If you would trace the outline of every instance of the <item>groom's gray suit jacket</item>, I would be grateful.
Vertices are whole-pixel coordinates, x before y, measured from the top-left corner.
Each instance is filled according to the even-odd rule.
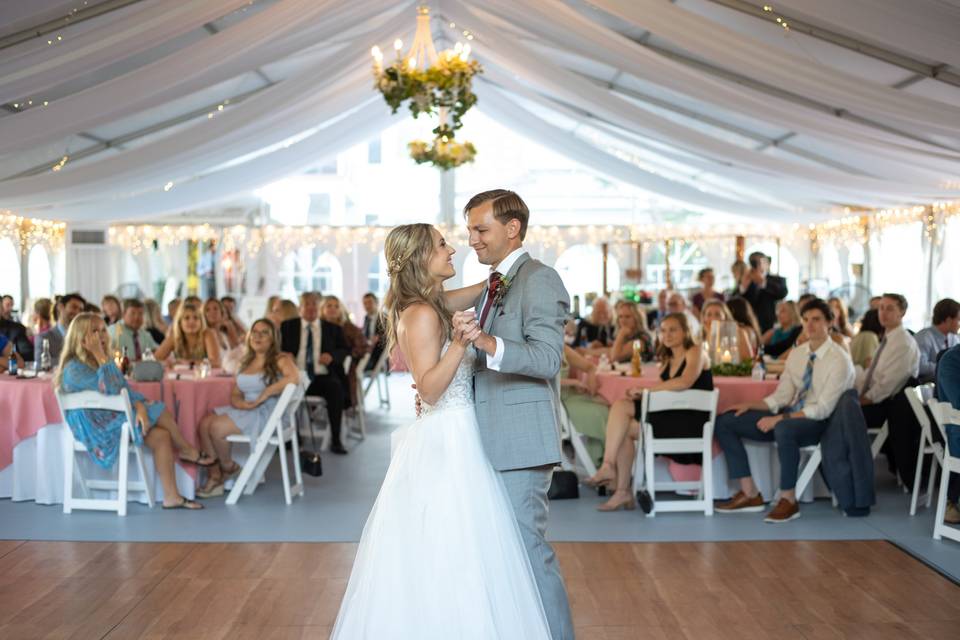
[[[480,351],[474,380],[476,408],[482,442],[491,464],[499,471],[536,467],[558,463],[561,459],[559,427],[559,392],[557,379],[563,356],[563,329],[569,307],[569,295],[555,270],[523,253],[516,261],[506,276],[510,282],[501,304],[491,306],[483,330],[504,340],[504,354],[499,372],[487,369],[487,353]],[[479,312],[487,293],[486,287],[475,304]]]

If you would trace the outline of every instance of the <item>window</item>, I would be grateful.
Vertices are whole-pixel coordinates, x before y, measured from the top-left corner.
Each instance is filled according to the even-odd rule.
[[[466,286],[488,279],[490,274],[489,266],[480,263],[474,250],[469,249],[469,253],[464,260],[463,265],[460,270],[461,281],[461,286]]]
[[[317,291],[342,297],[343,287],[343,277],[341,264],[333,254],[316,247],[305,247],[288,254],[284,259],[280,273],[281,295],[286,298],[296,299],[299,294],[308,291]]]
[[[603,260],[601,247],[586,245],[574,245],[559,256],[555,266],[572,300],[576,294],[583,301],[587,300],[587,294],[603,295]],[[608,255],[607,284],[611,293],[619,291],[620,287],[620,265],[614,256]]]
[[[52,275],[49,256],[46,248],[41,245],[35,245],[30,251],[28,258],[29,294],[32,300],[41,297],[52,297]]]
[[[376,254],[371,262],[368,271],[368,279],[367,290],[376,293],[378,298],[382,300],[389,286],[389,281],[385,266],[385,261],[380,254]]]
[[[697,275],[700,269],[709,266],[709,260],[696,242],[679,241],[675,240],[670,244],[670,268],[672,285],[675,290],[683,290],[699,286],[696,280]],[[666,288],[666,247],[664,242],[657,242],[645,245],[645,254],[646,264],[644,268],[645,281],[649,287],[656,289]],[[724,274],[716,273],[718,278]]]
[[[17,249],[9,238],[0,238],[0,264],[4,265],[4,281],[3,290],[0,290],[0,295],[11,295],[14,299],[15,308],[19,308],[22,306],[20,298],[20,257]],[[37,296],[31,293],[31,297],[36,298]]]

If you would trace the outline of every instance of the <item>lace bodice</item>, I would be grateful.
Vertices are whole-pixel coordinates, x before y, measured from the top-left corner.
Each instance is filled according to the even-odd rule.
[[[473,392],[473,380],[474,366],[476,357],[474,349],[468,348],[451,382],[437,403],[432,406],[424,401],[422,414],[425,415],[429,413],[444,409],[466,407],[472,407],[474,403]],[[451,343],[448,339],[441,352],[441,357],[445,354]]]

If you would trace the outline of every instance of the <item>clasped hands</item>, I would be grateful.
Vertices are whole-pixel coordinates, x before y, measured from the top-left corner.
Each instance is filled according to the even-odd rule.
[[[484,334],[479,325],[474,311],[456,311],[453,316],[453,340],[463,346],[473,343]]]

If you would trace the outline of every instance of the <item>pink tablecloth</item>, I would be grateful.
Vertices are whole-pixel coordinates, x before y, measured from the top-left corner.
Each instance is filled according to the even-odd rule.
[[[50,379],[21,380],[0,375],[0,470],[12,464],[14,447],[22,440],[32,437],[45,426],[63,422]],[[132,387],[150,400],[162,400],[177,420],[178,425],[185,438],[194,445],[198,444],[197,431],[200,420],[214,408],[228,404],[235,379],[231,377],[213,377],[201,380],[165,380],[161,382],[131,383]]]
[[[719,390],[718,413],[722,413],[734,404],[745,402],[751,402],[760,400],[774,391],[777,385],[777,380],[756,380],[746,377],[719,377],[714,377],[714,386]],[[617,373],[602,373],[598,375],[599,388],[598,392],[609,404],[624,398],[627,390],[633,388],[645,388],[655,385],[659,380],[655,368],[645,366],[641,377],[623,376]]]

